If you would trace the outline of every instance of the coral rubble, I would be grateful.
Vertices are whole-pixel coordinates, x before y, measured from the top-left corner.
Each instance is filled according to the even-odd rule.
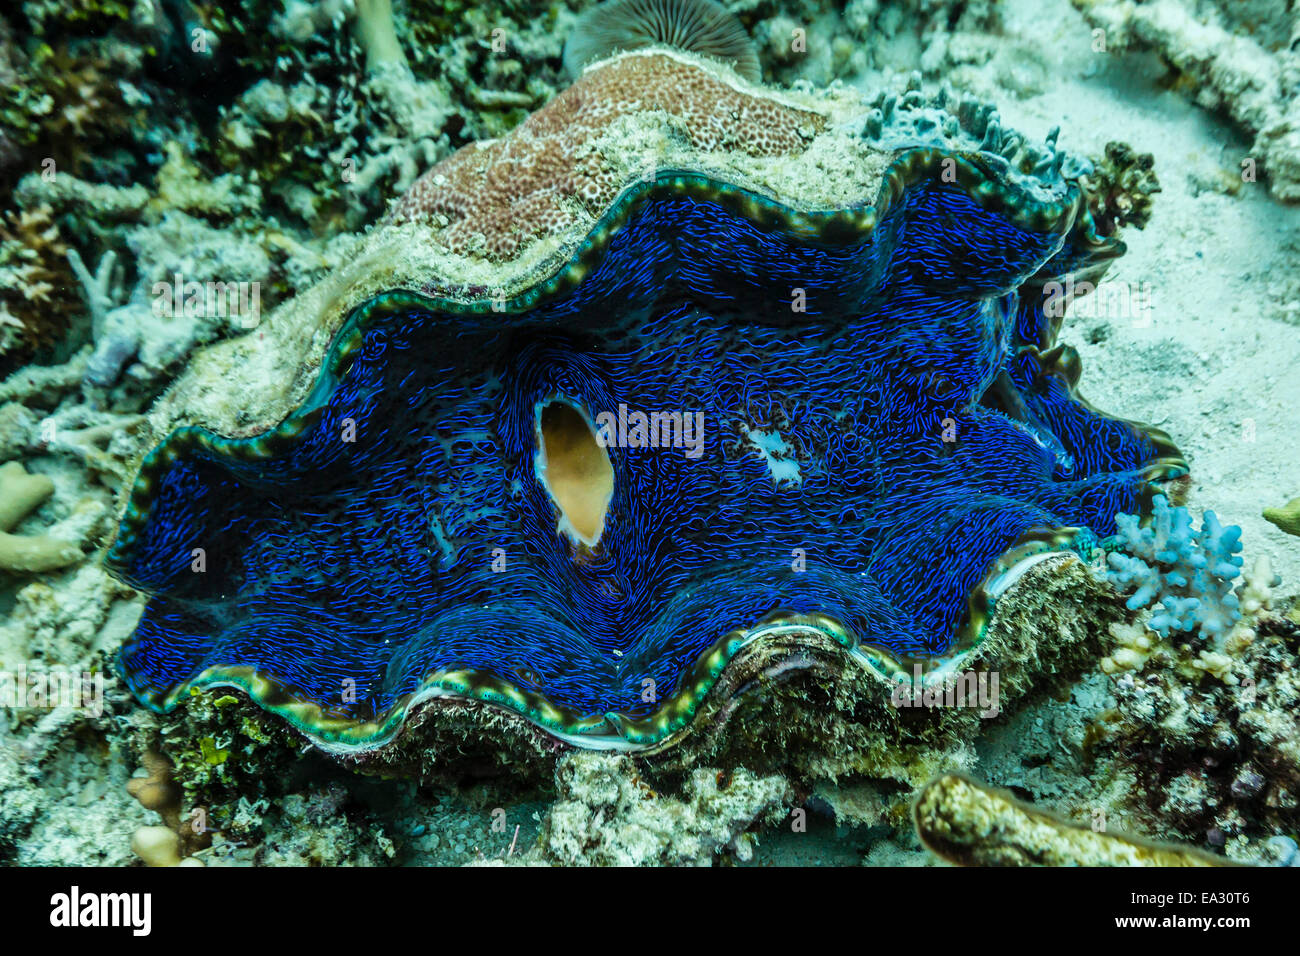
[[[750,828],[784,818],[794,793],[781,776],[760,777],[742,768],[730,771],[696,767],[686,779],[683,798],[659,794],[641,779],[628,756],[575,752],[567,755],[556,765],[557,798],[544,821],[537,851],[543,860],[560,865],[708,865],[722,853],[744,862],[752,857],[754,841]]]
[[[1256,19],[1248,14],[1238,19],[1233,3],[1196,3],[1189,0],[1071,0],[1091,24],[1104,32],[1106,52],[1121,53],[1132,48],[1156,50],[1178,77],[1178,84],[1202,106],[1228,115],[1255,138],[1248,157],[1243,160],[1242,172],[1249,182],[1255,181],[1255,164],[1278,200],[1300,202],[1300,55],[1297,51],[1300,23],[1293,18]]]

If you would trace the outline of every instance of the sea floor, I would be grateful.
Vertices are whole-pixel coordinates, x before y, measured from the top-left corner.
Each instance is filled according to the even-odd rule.
[[[1154,53],[1097,54],[1090,28],[1069,0],[1005,0],[1005,53],[959,66],[961,86],[996,103],[1005,122],[1037,140],[1060,125],[1062,147],[1095,156],[1113,139],[1153,155],[1161,187],[1147,228],[1124,232],[1129,251],[1112,270],[1097,306],[1076,305],[1061,335],[1082,356],[1084,395],[1111,414],[1155,424],[1172,435],[1192,466],[1187,503],[1194,514],[1213,509],[1224,523],[1241,525],[1246,564],[1265,556],[1281,579],[1278,599],[1300,594],[1300,545],[1260,515],[1300,494],[1300,208],[1279,203],[1261,182],[1243,181],[1241,164],[1251,145],[1242,132],[1168,85],[1166,67]],[[465,789],[419,789],[408,783],[357,777],[335,768],[302,780],[298,792],[269,801],[253,788],[239,798],[247,833],[262,835],[258,844],[232,841],[193,854],[203,864],[399,863],[446,865],[513,861],[536,843],[551,805],[551,794],[497,798],[489,783]],[[127,780],[140,778],[140,741],[156,732],[159,719],[138,710],[115,688],[106,714],[88,720],[65,714],[0,721],[0,861],[124,865],[140,862],[132,840],[162,818],[126,793]],[[1113,682],[1098,671],[1080,681],[1066,700],[1046,699],[990,725],[966,754],[965,771],[1072,819],[1085,820],[1101,805],[1122,828],[1127,821],[1113,775],[1084,756],[1091,723],[1116,706]],[[941,865],[905,826],[883,813],[890,796],[867,785],[828,781],[801,797],[807,816],[797,829],[787,815],[755,825],[745,853],[723,852],[717,859],[749,865]],[[34,652],[50,663],[79,667],[113,649],[133,628],[143,600],[115,589],[97,568],[84,568],[54,578],[33,593],[6,587],[0,600],[0,664],[9,667]],[[56,482],[59,497],[90,500],[84,522],[111,521],[111,494],[105,482],[91,479],[81,459],[54,456],[41,466]],[[898,74],[866,73],[840,80],[865,91],[902,82],[916,51],[899,39]]]

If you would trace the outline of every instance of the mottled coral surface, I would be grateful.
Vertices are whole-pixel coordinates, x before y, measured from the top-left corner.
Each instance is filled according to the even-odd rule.
[[[425,221],[446,227],[441,239],[455,252],[477,252],[494,259],[510,258],[527,240],[557,233],[583,215],[599,218],[623,186],[625,177],[594,144],[597,138],[619,119],[637,113],[660,111],[676,133],[698,151],[734,150],[761,157],[797,152],[824,123],[821,115],[785,105],[759,90],[748,91],[742,84],[664,53],[644,53],[620,58],[590,71],[504,139],[464,148],[437,165],[415,182],[391,212],[396,221]]]

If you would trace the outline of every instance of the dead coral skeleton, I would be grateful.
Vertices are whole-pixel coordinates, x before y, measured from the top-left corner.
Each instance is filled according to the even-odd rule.
[[[10,533],[18,523],[38,507],[54,493],[54,483],[48,476],[28,474],[19,462],[9,462],[0,467],[0,569],[12,572],[42,572],[64,568],[81,560],[84,556],[80,548],[74,543],[54,537],[49,534],[17,535]]]
[[[923,844],[938,856],[957,865],[994,866],[1124,866],[1197,867],[1234,865],[1231,861],[1189,847],[1156,843],[1145,839],[1074,822],[1014,798],[1009,792],[988,787],[960,774],[942,774],[919,792],[913,811],[914,828]]]
[[[755,840],[749,829],[757,823],[772,823],[784,816],[794,796],[790,785],[781,775],[759,776],[742,768],[726,772],[698,767],[689,774],[680,797],[657,793],[639,774],[634,762],[628,756],[575,752],[562,758],[556,766],[556,784],[560,795],[545,820],[538,851],[530,855],[561,864],[640,865],[709,865],[717,857],[731,855],[743,861],[752,857]]]
[[[88,470],[104,479],[109,488],[117,489],[130,478],[130,471],[126,463],[131,457],[137,435],[145,421],[145,416],[134,414],[119,414],[96,410],[86,405],[77,405],[46,417],[37,424],[31,447],[35,451],[68,454],[80,460]]]
[[[1136,4],[1129,0],[1071,0],[1092,26],[1104,31],[1108,51],[1119,52],[1129,48],[1153,49],[1193,87],[1198,105],[1223,112],[1255,137],[1249,156],[1242,159],[1242,181],[1253,182],[1254,165],[1261,166],[1274,197],[1286,202],[1300,201],[1300,53],[1300,20],[1272,25],[1254,24],[1250,30],[1233,30],[1231,5],[1164,0]]]
[[[136,354],[140,344],[139,321],[134,312],[144,304],[133,297],[133,301],[122,307],[114,307],[113,284],[117,262],[116,253],[110,250],[103,255],[93,275],[89,272],[76,249],[70,249],[67,254],[69,262],[83,289],[91,316],[92,336],[95,345],[85,373],[85,380],[90,384],[106,386],[116,381],[126,363]]]

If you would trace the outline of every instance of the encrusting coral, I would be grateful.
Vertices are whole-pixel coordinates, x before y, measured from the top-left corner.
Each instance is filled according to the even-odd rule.
[[[682,157],[723,151],[767,158],[800,152],[826,122],[818,112],[786,102],[776,94],[742,87],[725,74],[714,75],[677,56],[654,50],[622,56],[589,73],[515,129],[508,138],[456,153],[420,177],[390,210],[391,220],[429,223],[438,230],[437,240],[455,253],[477,253],[493,260],[510,258],[529,242],[598,219],[629,180],[654,174],[662,162],[653,155],[684,138]],[[627,168],[637,151],[613,148],[609,140],[629,136],[628,121],[638,114],[662,115],[663,129],[652,133],[663,144],[649,143],[641,168]]]
[[[1233,631],[1221,653],[1188,644],[1158,640],[1152,631],[1146,633],[1151,645],[1112,669],[1115,704],[1097,723],[1095,753],[1107,755],[1136,780],[1128,795],[1132,808],[1163,829],[1217,848],[1229,842],[1295,832],[1300,820],[1300,731],[1297,719],[1300,631],[1292,619],[1269,609],[1271,572],[1264,566],[1249,574],[1241,605],[1252,609]]]
[[[758,776],[745,769],[730,771],[696,767],[686,778],[681,796],[658,793],[640,777],[632,760],[626,756],[575,752],[558,761],[555,774],[558,797],[546,816],[535,854],[557,865],[651,866],[707,865],[724,856],[744,862],[752,858],[755,838],[747,831],[785,816],[794,796],[791,785],[779,776]]]

